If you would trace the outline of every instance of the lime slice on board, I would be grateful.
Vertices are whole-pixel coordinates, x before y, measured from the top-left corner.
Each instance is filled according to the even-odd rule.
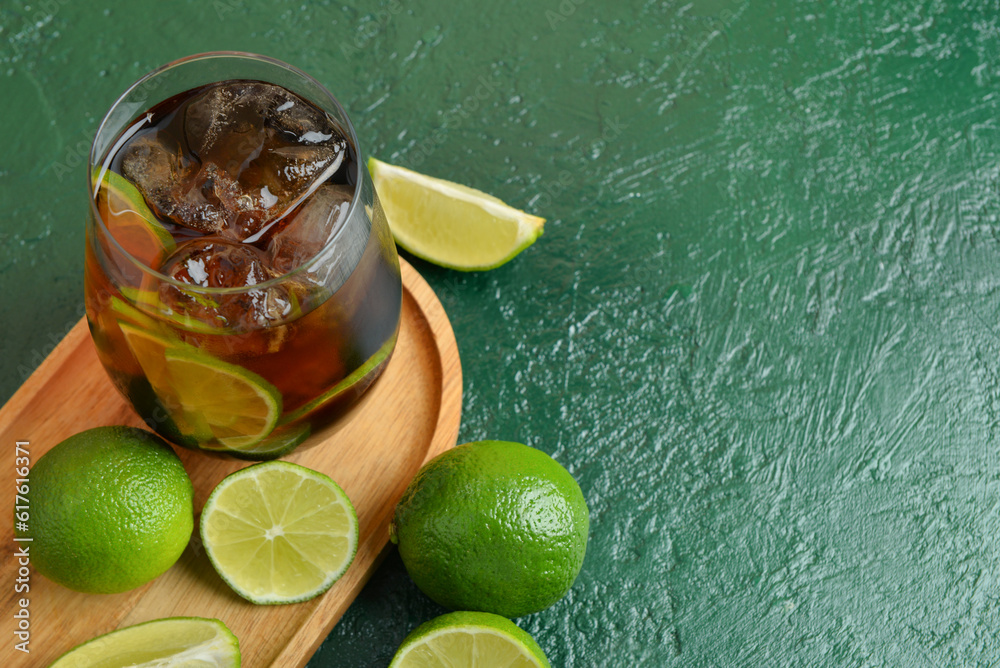
[[[402,643],[388,668],[450,668],[457,665],[466,668],[550,668],[550,664],[541,649],[530,635],[504,617],[484,612],[455,612],[440,616],[416,628]]]
[[[95,638],[73,649],[56,660],[49,668],[123,668],[127,667],[170,668],[239,668],[241,661],[238,640],[221,620],[189,617],[176,617],[151,621],[124,628]]]
[[[309,600],[324,592],[346,572],[356,553],[358,541],[358,520],[352,504],[341,488],[327,475],[282,460],[253,465],[227,476],[211,493],[202,512],[200,528],[203,543],[213,567],[237,594],[257,604],[280,604]]]
[[[140,192],[125,178],[110,170],[105,170],[102,177],[99,173],[100,168],[95,168],[94,175],[95,182],[101,176],[96,193],[96,204],[100,215],[109,231],[122,248],[135,258],[148,266],[153,266],[175,248],[176,244],[171,234],[156,217],[149,208]]]
[[[370,158],[367,165],[395,240],[402,248],[421,258],[438,265],[464,271],[487,270],[503,265],[533,243],[543,233],[544,219],[516,209],[488,194],[460,184],[424,175]]]
[[[254,448],[270,435],[281,413],[281,396],[277,388],[258,375],[239,366],[224,362],[182,342],[141,329],[124,321],[119,321],[120,326],[127,342],[155,393],[182,435],[196,439],[204,449],[233,450],[240,451]],[[217,449],[205,444],[214,441],[221,445]]]

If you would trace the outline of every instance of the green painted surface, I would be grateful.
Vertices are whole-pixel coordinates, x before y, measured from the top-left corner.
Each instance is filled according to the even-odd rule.
[[[466,375],[461,440],[518,439],[551,453],[578,478],[592,510],[591,539],[584,569],[569,596],[547,611],[519,620],[558,666],[986,666],[1000,656],[998,496],[1000,421],[1000,166],[1000,10],[995,2],[830,3],[724,0],[607,3],[590,0],[491,3],[393,2],[387,4],[196,2],[91,3],[80,0],[50,0],[0,7],[0,75],[4,104],[0,141],[0,320],[3,324],[0,393],[5,399],[82,311],[83,158],[103,111],[132,80],[168,59],[215,48],[263,52],[302,67],[328,85],[347,107],[364,142],[381,158],[478,187],[549,219],[544,236],[512,264],[488,274],[462,275],[415,262],[440,296],[453,321]],[[309,665],[384,666],[407,631],[441,611],[413,588],[394,551]]]

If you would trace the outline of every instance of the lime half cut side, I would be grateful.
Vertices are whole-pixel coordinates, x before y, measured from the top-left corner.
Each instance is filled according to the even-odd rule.
[[[121,629],[95,638],[73,649],[56,660],[49,668],[123,668],[127,667],[150,668],[239,668],[241,661],[238,640],[221,620],[189,617],[177,617],[151,621]]]
[[[214,568],[237,594],[257,604],[281,604],[309,600],[328,590],[346,571],[354,558],[358,543],[358,520],[352,504],[341,488],[325,474],[282,460],[252,465],[228,476],[211,492],[202,513],[200,528],[203,544]]]
[[[456,612],[440,616],[418,627],[404,640],[390,664],[390,668],[450,668],[456,666],[467,668],[550,668],[550,664],[541,649],[530,635],[505,618],[490,613],[478,612]]]
[[[194,439],[205,449],[228,451],[240,451],[254,448],[268,437],[274,428],[281,413],[281,396],[277,388],[258,375],[241,367],[219,360],[192,346],[121,321],[119,325],[132,351],[157,397],[185,441]]]
[[[368,167],[394,238],[402,248],[421,258],[438,265],[464,271],[488,270],[503,265],[533,243],[543,233],[544,219],[514,208],[491,195],[460,184],[428,176],[370,158]]]

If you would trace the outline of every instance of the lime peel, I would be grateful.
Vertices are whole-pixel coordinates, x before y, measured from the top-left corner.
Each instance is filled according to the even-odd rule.
[[[193,486],[178,456],[164,440],[145,430],[123,426],[103,426],[79,432],[60,442],[37,460],[31,470],[31,530],[14,528],[16,536],[32,540],[32,562],[38,572],[62,586],[85,593],[120,593],[141,586],[165,572],[180,558],[191,537],[193,526]]]
[[[582,491],[569,472],[544,452],[516,442],[482,441],[460,445],[435,457],[417,472],[397,504],[389,533],[413,582],[434,601],[453,610],[477,610],[514,618],[543,610],[562,598],[571,588],[583,565],[589,531],[589,513]]]

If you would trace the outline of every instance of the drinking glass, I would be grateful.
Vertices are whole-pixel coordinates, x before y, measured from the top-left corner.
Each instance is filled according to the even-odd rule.
[[[113,383],[151,429],[180,446],[249,459],[269,459],[289,453],[319,427],[342,416],[382,373],[394,350],[400,318],[401,276],[394,243],[365,165],[365,157],[347,113],[329,91],[303,71],[271,58],[234,51],[194,55],[162,66],[134,83],[111,107],[97,131],[90,155],[88,175],[90,210],[86,231],[85,296],[88,324],[101,361]],[[226,208],[261,200],[268,207],[284,184],[248,190],[244,176],[285,174],[310,168],[315,142],[327,142],[316,155],[331,156],[337,132],[342,139],[336,173],[290,184],[286,211],[265,229],[239,239],[231,229],[194,230],[174,222],[192,196],[228,220],[247,218],[231,215]],[[263,115],[238,104],[211,106],[202,93],[221,83],[262,97]],[[248,113],[256,120],[244,138],[251,145],[223,144],[209,160],[192,148],[209,145],[199,131],[241,138]],[[293,94],[281,106],[267,98],[277,89],[259,83],[274,84]],[[198,97],[185,108],[183,124],[168,114],[180,102]],[[223,180],[243,199],[218,201]],[[318,113],[325,131],[301,130]],[[281,115],[298,104],[305,112],[288,120]],[[250,215],[269,216],[268,210],[250,208]]]

